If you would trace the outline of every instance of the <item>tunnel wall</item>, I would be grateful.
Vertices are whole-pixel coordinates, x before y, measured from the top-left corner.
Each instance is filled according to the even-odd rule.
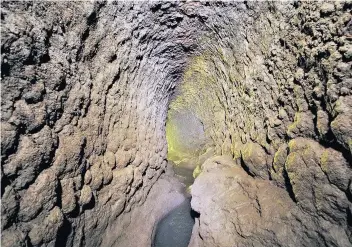
[[[192,6],[152,2],[38,2],[2,2],[1,22],[2,26],[2,120],[1,131],[2,141],[2,245],[10,246],[99,246],[105,237],[105,246],[113,245],[127,226],[135,224],[128,213],[144,203],[151,188],[165,169],[167,148],[165,136],[165,121],[169,95],[179,78],[186,58],[185,54],[194,48],[193,41],[197,22],[189,23],[192,18],[196,18]],[[121,227],[119,232],[112,232],[110,237],[105,235],[107,229],[117,229],[117,224]],[[146,225],[146,233],[153,227]]]
[[[193,109],[203,123],[207,135],[213,142],[215,153],[223,156],[208,160],[198,169],[202,171],[192,187],[192,208],[201,214],[193,231],[192,246],[234,246],[274,246],[349,246],[351,242],[351,120],[351,57],[350,8],[350,2],[298,3],[258,3],[248,2],[239,9],[223,7],[221,16],[213,15],[209,25],[210,30],[200,43],[199,53],[192,57],[186,69],[181,87],[184,93],[179,100],[180,106]]]
[[[195,189],[192,193],[196,199],[192,206],[201,214],[192,236],[197,246],[228,246],[220,239],[230,239],[230,243],[241,239],[243,244],[281,245],[289,240],[313,239],[305,244],[348,246],[350,240],[351,194],[351,51],[349,22],[351,6],[349,2],[316,4],[308,3],[254,3],[196,2],[112,2],[108,3],[70,2],[2,2],[1,18],[2,28],[1,142],[2,152],[2,245],[7,246],[100,246],[118,246],[126,228],[140,223],[140,218],[132,218],[129,212],[137,212],[144,203],[153,185],[165,170],[167,149],[165,134],[165,124],[170,95],[176,88],[181,97],[178,107],[190,110],[203,123],[205,132],[217,155],[230,155],[244,174],[254,180],[250,202],[259,202],[254,211],[260,220],[237,220],[234,211],[220,200],[206,208],[196,206],[207,194],[219,199],[220,188],[227,192],[230,184],[223,185],[229,178],[219,176],[214,194]],[[264,214],[266,207],[281,222],[287,211],[277,211],[262,201],[256,194],[272,195],[278,195],[290,209],[286,227],[294,226],[294,234],[277,239],[275,229],[265,227],[272,214]],[[205,181],[206,168],[196,181]],[[308,214],[310,223],[300,223]],[[238,231],[231,226],[254,231]],[[228,161],[216,160],[217,166]],[[264,223],[253,227],[252,222]],[[261,186],[267,190],[257,191]]]
[[[195,157],[203,152],[206,146],[205,145],[209,142],[206,138],[204,130],[204,127],[202,123],[193,112],[188,109],[182,109],[177,111],[170,106],[168,113],[166,124],[166,137],[168,145],[168,154],[167,156],[169,161],[172,161],[177,163],[182,161],[183,159],[191,157]]]

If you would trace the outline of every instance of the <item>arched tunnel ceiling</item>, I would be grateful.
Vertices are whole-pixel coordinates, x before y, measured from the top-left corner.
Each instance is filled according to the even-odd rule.
[[[168,112],[185,110],[201,122],[206,147],[211,147],[217,157],[205,161],[201,154],[198,158],[200,174],[192,188],[192,206],[201,216],[196,222],[190,246],[230,246],[234,243],[245,246],[349,246],[351,242],[351,180],[352,110],[350,2],[297,3],[263,2],[208,2],[204,1],[142,2],[40,2],[1,2],[2,33],[1,42],[1,121],[2,245],[8,246],[132,246],[136,240],[143,246],[150,246],[153,226],[162,207],[172,206],[168,196],[176,195],[174,183],[165,182],[167,167],[167,149],[165,125]],[[243,212],[236,206],[249,205]],[[145,226],[140,225],[140,218],[145,219]]]

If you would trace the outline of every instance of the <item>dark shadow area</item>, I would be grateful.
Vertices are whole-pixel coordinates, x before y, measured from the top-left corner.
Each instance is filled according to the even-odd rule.
[[[287,172],[285,168],[283,172],[285,184],[286,188],[286,190],[288,193],[291,199],[296,203],[297,203],[297,201],[295,197],[295,195],[293,191],[292,185],[291,183]]]
[[[195,219],[200,217],[200,213],[197,212],[192,209],[191,210],[191,216],[194,220]]]
[[[241,166],[246,173],[250,176],[254,178],[255,177],[253,173],[251,172],[249,168],[245,163],[243,159],[243,157],[241,154],[241,160],[240,158]]]
[[[72,231],[72,226],[70,222],[65,218],[64,217],[64,221],[62,226],[59,230],[57,235],[57,239],[55,243],[55,247],[57,247],[66,246],[67,242],[68,239]]]
[[[347,213],[346,211],[347,215],[347,220],[348,226],[352,228],[352,210],[351,212],[352,209],[348,208],[346,209]]]
[[[82,207],[83,212],[85,210],[89,210],[94,208],[95,204],[95,198],[93,195],[91,201],[87,204],[83,206]]]

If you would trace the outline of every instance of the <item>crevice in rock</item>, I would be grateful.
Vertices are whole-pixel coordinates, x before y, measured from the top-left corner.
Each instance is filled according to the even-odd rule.
[[[241,154],[240,162],[241,166],[246,173],[250,176],[254,178],[255,176],[250,170],[250,169],[245,163],[243,159],[243,157]]]
[[[56,240],[55,245],[55,247],[59,247],[66,246],[68,242],[69,238],[72,233],[73,227],[72,229],[72,225],[66,217],[64,217],[63,225],[62,225],[58,231]]]
[[[349,189],[347,189],[346,192],[345,191],[347,197],[350,202],[352,202],[352,189],[351,191],[352,185],[352,180],[350,180],[348,186],[348,188],[351,188]]]
[[[192,209],[191,210],[191,215],[193,219],[199,218],[200,217],[200,213]]]
[[[6,62],[6,58],[5,56],[2,60],[1,65],[1,77],[2,79],[10,74],[10,65]],[[0,53],[4,53],[3,51]]]
[[[347,217],[347,222],[350,228],[351,226],[352,228],[352,213],[351,208],[348,208],[346,209],[347,213],[346,211]]]
[[[286,189],[286,190],[288,193],[291,199],[296,203],[297,203],[297,201],[295,197],[295,195],[293,191],[292,185],[290,181],[290,179],[286,170],[285,168],[283,171],[284,180]]]
[[[319,141],[319,145],[320,144],[326,148],[331,148],[341,153],[344,158],[350,163],[348,164],[352,164],[352,155],[349,150],[348,150],[342,145],[337,141],[335,136],[332,132],[330,128],[326,135],[327,136],[327,140],[320,139]],[[330,141],[327,141],[328,140]]]

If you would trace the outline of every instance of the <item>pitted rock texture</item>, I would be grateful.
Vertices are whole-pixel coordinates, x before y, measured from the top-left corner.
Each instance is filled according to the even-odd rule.
[[[263,184],[265,191],[263,207],[274,214],[275,204],[266,200],[278,196],[294,212],[292,242],[305,238],[302,243],[332,246],[348,246],[351,242],[351,141],[352,101],[351,64],[351,2],[302,3],[206,2],[191,1],[181,2],[3,2],[1,6],[2,35],[1,40],[1,121],[2,245],[7,246],[122,246],[134,246],[134,230],[139,234],[140,215],[145,215],[148,198],[156,198],[149,193],[167,167],[165,128],[168,106],[193,114],[202,123],[206,141],[205,154],[194,158],[199,165],[212,153],[228,155],[235,160],[244,181],[249,181],[245,190],[258,194],[257,184]],[[206,225],[209,208],[217,207],[219,214],[243,228],[247,223],[234,218],[235,212],[217,199],[216,206],[209,202],[208,208],[194,207],[200,211],[199,224],[193,234],[199,246],[226,246],[234,238],[228,238],[237,229],[229,228],[220,240],[216,240],[223,218]],[[256,215],[263,224],[246,233],[259,236],[241,239],[245,245],[265,244],[285,245],[277,227],[288,222],[279,210],[274,219]],[[147,228],[142,246],[148,246],[151,228]],[[156,221],[158,212],[154,210],[148,221],[151,225]],[[221,189],[224,182],[220,173],[216,188]],[[234,175],[228,184],[241,184]],[[197,193],[198,201],[211,195]],[[207,238],[199,238],[199,231],[208,233]],[[242,196],[243,203],[252,200]]]

